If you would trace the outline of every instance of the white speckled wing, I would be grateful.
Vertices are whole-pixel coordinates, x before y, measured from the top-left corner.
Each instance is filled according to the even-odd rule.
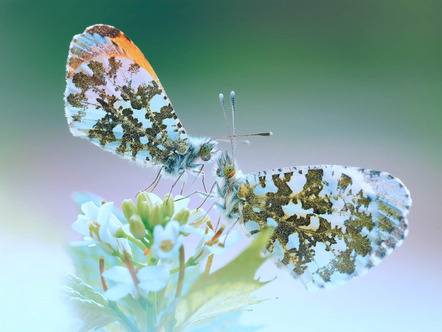
[[[176,152],[181,154],[185,152],[188,146],[187,135],[153,69],[136,46],[120,31],[110,26],[96,25],[86,29],[84,33],[75,36],[71,42],[67,66],[67,85],[65,93],[66,116],[72,134],[88,140],[106,150],[144,166],[163,163],[168,157]]]
[[[400,180],[387,173],[352,167],[329,165],[286,168],[246,175],[246,180],[239,189],[238,197],[244,201],[242,209],[242,218],[246,231],[250,234],[254,234],[267,227],[273,227],[275,231],[268,248],[273,254],[278,263],[303,281],[309,289],[314,289],[339,285],[355,277],[366,273],[372,266],[376,265],[402,243],[407,234],[407,216],[411,203],[409,192]]]

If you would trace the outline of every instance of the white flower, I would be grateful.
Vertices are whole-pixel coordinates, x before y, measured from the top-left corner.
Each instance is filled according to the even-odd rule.
[[[221,255],[225,252],[227,248],[231,246],[237,242],[242,238],[237,231],[232,230],[229,234],[224,234],[220,236],[211,229],[207,228],[205,232],[199,233],[201,237],[198,244],[191,255],[191,259],[196,263],[198,263],[211,254],[217,255]]]
[[[81,209],[84,214],[78,216],[77,220],[72,226],[73,229],[84,236],[84,240],[83,244],[90,245],[97,244],[107,253],[112,254],[117,251],[131,255],[132,253],[127,239],[116,237],[117,232],[121,230],[123,226],[116,216],[112,213],[113,203],[111,202],[98,206],[94,203],[90,201],[82,204]]]
[[[139,296],[146,297],[150,291],[156,292],[164,288],[170,275],[169,270],[163,266],[148,266],[141,269],[136,274],[139,283],[136,286],[128,268],[120,266],[115,266],[103,272],[102,276],[117,283],[117,285],[103,293],[107,299],[111,301],[117,301],[125,297],[130,294],[135,298]]]
[[[174,200],[174,211],[175,211],[174,215],[181,210],[185,208],[187,209],[187,206],[190,200],[190,199],[180,195],[178,195],[173,198]],[[173,220],[173,217],[172,218]]]
[[[173,220],[168,222],[164,228],[162,225],[156,225],[153,231],[153,237],[154,241],[151,250],[152,255],[156,258],[163,259],[172,259],[178,255],[178,251],[182,244],[184,236],[180,234],[180,226],[179,222]]]
[[[193,227],[198,228],[207,223],[210,219],[207,213],[202,209],[197,209],[199,210],[192,210],[189,217],[188,224],[189,225]]]

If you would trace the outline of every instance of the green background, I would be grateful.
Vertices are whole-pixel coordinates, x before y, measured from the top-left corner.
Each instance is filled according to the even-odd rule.
[[[51,296],[53,278],[59,267],[69,267],[60,245],[78,237],[69,229],[77,214],[69,194],[75,190],[90,190],[117,202],[133,195],[152,180],[156,172],[138,168],[70,135],[66,124],[63,101],[65,65],[70,39],[90,25],[102,22],[119,28],[139,46],[159,76],[181,120],[191,135],[220,137],[226,130],[217,95],[235,90],[237,95],[237,131],[243,133],[273,131],[274,137],[252,139],[252,145],[238,147],[237,161],[245,173],[285,166],[316,164],[345,164],[387,171],[402,179],[412,193],[413,205],[409,216],[410,234],[403,246],[365,278],[360,278],[334,291],[308,294],[300,284],[269,264],[262,271],[263,277],[280,277],[268,286],[265,295],[281,297],[242,315],[245,322],[265,325],[262,331],[279,329],[306,331],[385,331],[391,328],[402,331],[439,326],[442,262],[440,258],[442,229],[441,195],[442,129],[442,26],[440,1],[385,0],[369,1],[112,1],[0,1],[1,44],[0,49],[0,171],[1,243],[9,268],[0,278],[0,283],[7,295],[0,316],[10,322],[24,310],[32,311],[44,331],[50,320],[53,328],[65,322],[49,310],[38,311],[32,301],[18,309],[17,297],[33,296],[36,303],[51,307],[57,303]],[[165,182],[158,193],[166,193],[171,183]],[[24,320],[6,326],[19,329]],[[28,269],[39,271],[38,276],[30,277]]]

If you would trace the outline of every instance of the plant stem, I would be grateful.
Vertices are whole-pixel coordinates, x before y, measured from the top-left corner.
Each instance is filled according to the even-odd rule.
[[[212,254],[208,257],[205,269],[205,273],[208,274],[209,274],[212,263],[213,262],[214,254]]]
[[[137,327],[137,326],[132,323],[128,318],[120,309],[115,302],[109,302],[109,307],[117,314],[120,319],[121,323],[126,327],[128,331],[133,332],[141,332]]]
[[[154,309],[155,309],[154,304],[155,299],[153,296],[154,293],[149,293],[147,301],[146,299],[140,298],[140,300],[145,309],[146,315],[146,331],[149,332],[155,332],[156,330],[157,316]]]
[[[198,264],[194,262],[193,259],[189,258],[190,259],[186,262],[185,266],[186,268],[188,267],[197,265]],[[170,270],[170,274],[175,274],[173,273],[179,272],[180,268],[181,267],[178,267]]]
[[[179,275],[177,284],[177,288],[175,296],[175,298],[179,298],[181,295],[183,287],[184,280],[185,266],[186,265],[184,260],[185,260],[184,246],[182,245],[179,250]]]
[[[145,250],[147,246],[144,245],[144,244],[133,237],[129,235],[127,235],[127,239],[133,243],[137,246],[143,251]]]
[[[108,284],[106,280],[103,276],[104,268],[104,256],[100,256],[99,265],[100,278],[101,280],[103,291],[106,292],[109,288]]]
[[[145,267],[146,265],[139,263],[131,259],[130,260],[130,261],[132,265],[137,267],[140,268]],[[124,255],[118,252],[119,253],[113,254],[117,257],[124,263],[125,262],[125,258]]]
[[[166,283],[165,287],[163,289],[156,293],[156,299],[155,297],[156,304],[156,308],[157,306],[158,311],[162,311],[160,310],[162,309],[165,296],[166,291],[168,286],[169,280],[167,280]]]
[[[147,247],[149,247],[149,242],[145,240],[147,239],[143,238],[142,237],[141,242]]]

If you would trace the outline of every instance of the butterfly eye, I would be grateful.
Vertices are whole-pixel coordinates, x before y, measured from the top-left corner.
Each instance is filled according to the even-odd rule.
[[[223,173],[224,171],[224,176],[227,178],[231,178],[235,173],[236,171],[233,165],[227,164],[224,168]]]
[[[199,153],[200,158],[204,161],[206,161],[210,160],[211,156],[211,152],[213,147],[211,144],[209,144],[206,143],[201,146]]]

